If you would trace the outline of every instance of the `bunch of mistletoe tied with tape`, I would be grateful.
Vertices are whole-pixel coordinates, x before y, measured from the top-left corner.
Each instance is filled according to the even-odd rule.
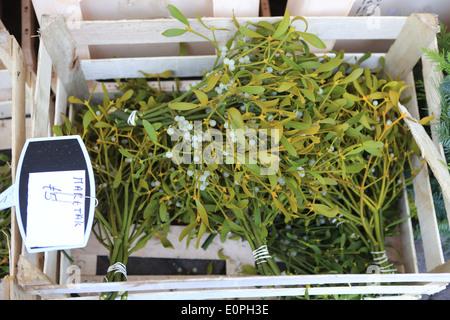
[[[370,70],[366,68],[363,72],[363,76],[346,86],[347,91],[343,96],[348,102],[348,106],[340,111],[339,119],[348,126],[337,138],[338,143],[333,150],[340,150],[339,145],[354,145],[358,147],[339,159],[338,166],[330,169],[334,171],[338,170],[342,173],[336,184],[329,187],[324,200],[329,206],[337,206],[339,213],[332,218],[317,214],[314,220],[296,220],[289,223],[279,221],[269,246],[276,252],[276,257],[285,262],[291,272],[298,273],[356,273],[365,272],[370,264],[375,264],[381,274],[397,271],[388,260],[385,249],[385,237],[397,234],[396,226],[409,217],[399,218],[396,201],[403,190],[421,168],[412,168],[410,159],[413,154],[420,154],[409,132],[402,122],[405,115],[398,111],[399,96],[405,88],[402,81],[396,81],[387,76],[383,80],[376,70]]]
[[[132,113],[141,101],[160,103],[173,97],[173,96],[147,86],[145,79],[130,80],[118,88],[124,91],[112,100],[103,83],[104,98],[101,104],[95,105],[92,101],[92,96],[85,102],[71,96],[69,102],[85,106],[73,123],[67,118],[63,124],[52,128],[56,135],[80,135],[87,148],[95,174],[97,206],[95,212],[93,232],[100,243],[109,250],[109,260],[110,264],[105,281],[122,281],[127,279],[126,267],[129,255],[143,247],[152,236],[160,237],[163,244],[168,245],[165,235],[171,223],[176,217],[176,212],[170,215],[163,200],[175,192],[166,185],[173,178],[173,168],[164,156],[169,148],[164,136],[157,138],[155,131],[161,124],[154,124],[150,127],[134,126],[132,122],[125,126],[115,126],[108,114],[114,108],[126,110],[129,106]],[[118,293],[105,293],[102,298],[116,299]],[[122,298],[126,298],[126,293],[122,293]]]
[[[344,51],[318,56],[310,52],[309,45],[324,49],[324,43],[314,34],[296,30],[299,24],[307,30],[307,21],[300,17],[291,19],[287,10],[282,20],[273,24],[263,21],[241,25],[233,18],[237,31],[222,48],[217,44],[215,33],[220,31],[207,25],[198,16],[199,23],[213,35],[209,38],[192,29],[191,22],[174,7],[169,5],[170,13],[183,24],[185,28],[167,30],[163,34],[167,36],[177,36],[187,32],[192,32],[209,40],[217,50],[218,56],[212,70],[175,99],[134,114],[137,124],[147,125],[160,120],[164,125],[156,134],[172,141],[172,148],[166,155],[176,164],[184,182],[185,196],[180,206],[186,210],[179,220],[188,224],[179,237],[197,234],[197,242],[205,232],[219,234],[224,242],[230,233],[241,235],[253,249],[260,272],[264,274],[278,274],[279,270],[267,249],[267,236],[275,218],[281,214],[287,222],[296,219],[311,219],[319,215],[330,217],[341,215],[363,230],[361,233],[376,262],[384,262],[384,218],[381,211],[396,198],[401,187],[396,183],[412,150],[411,139],[404,139],[408,134],[402,126],[397,106],[399,97],[404,87],[400,81],[378,79],[371,71],[344,61]],[[116,109],[108,115],[116,120],[116,126],[126,125],[131,113]]]

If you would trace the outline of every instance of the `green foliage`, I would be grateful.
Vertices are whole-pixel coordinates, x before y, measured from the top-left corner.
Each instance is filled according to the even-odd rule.
[[[10,240],[11,218],[11,209],[0,210],[0,279],[9,274],[9,256]],[[12,182],[11,173],[10,169],[8,165],[8,158],[5,154],[0,154],[0,194],[4,191],[10,186]]]

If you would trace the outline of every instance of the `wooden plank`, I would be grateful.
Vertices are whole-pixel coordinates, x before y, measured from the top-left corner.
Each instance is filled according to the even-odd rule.
[[[422,56],[423,54],[422,48],[427,47],[436,36],[439,31],[439,26],[437,16],[432,14],[411,14],[408,18],[400,33],[390,48],[386,55],[386,65],[385,65],[387,73],[393,77],[402,76],[403,78],[407,76]],[[384,25],[382,19],[380,23],[383,27],[378,30],[384,30]]]
[[[401,223],[399,227],[402,244],[402,252],[405,265],[405,273],[417,273],[419,272],[414,240],[412,221],[409,219]],[[410,96],[411,98],[407,108],[416,114],[418,112],[417,97],[413,72],[410,72],[408,76],[405,80],[405,85],[409,86],[403,91],[402,97]],[[400,214],[400,218],[410,215],[410,206],[406,189],[404,189],[399,200]],[[427,210],[427,212],[435,210],[433,209],[434,203],[430,203],[430,199],[419,198],[420,203],[425,206],[417,210]],[[414,159],[415,165],[419,166],[420,162],[419,159]],[[430,188],[429,182],[425,188]],[[420,179],[417,179],[416,183],[420,183]],[[428,166],[423,169],[428,171]]]
[[[161,73],[168,70],[172,71],[173,77],[202,77],[204,70],[209,71],[213,66],[216,56],[186,56],[184,57],[161,57],[139,58],[122,58],[85,60],[81,61],[81,68],[87,80],[100,80],[122,78],[139,78],[144,77],[143,72],[152,74]]]
[[[430,182],[430,179],[427,165],[426,164],[414,178],[413,181],[415,200],[420,227],[425,256],[426,268],[427,270],[431,270],[444,262],[442,247],[435,211]],[[422,167],[422,161],[415,156],[410,160],[414,170]],[[432,148],[428,148],[432,150],[423,152],[421,154],[427,158],[435,156],[435,152],[428,155],[424,152],[433,152]],[[418,109],[412,108],[416,103],[410,105],[411,112],[418,113]],[[424,133],[426,139],[427,136],[432,147],[434,147],[434,145],[429,137]],[[405,121],[410,127],[415,124],[407,120]],[[405,109],[400,111],[403,112],[409,112]],[[420,141],[416,143],[420,145]],[[415,136],[416,141],[418,140]]]
[[[142,72],[152,74],[161,73],[168,70],[172,71],[173,77],[200,77],[212,69],[216,56],[194,56],[172,57],[127,58],[98,59],[84,60],[81,61],[81,68],[85,76],[86,80],[107,80],[121,78],[140,78],[145,77]],[[373,54],[373,56],[362,64],[361,67],[377,68],[381,67],[380,60],[385,54]],[[344,55],[344,59],[360,58],[362,54],[350,54]]]
[[[28,67],[35,72],[36,68],[35,39],[33,34],[35,25],[34,22],[34,13],[31,0],[21,0],[21,19],[22,23],[21,38],[21,45],[24,55],[25,61]]]
[[[80,67],[80,62],[79,58],[76,54],[76,47],[67,28],[63,17],[59,16],[55,19],[47,19],[47,16],[42,16],[41,27],[41,39],[51,59],[57,75],[62,81],[66,92],[69,96],[73,95],[83,100],[88,98],[89,94],[88,86]]]
[[[441,155],[445,158],[444,150],[442,145],[436,132],[436,128],[439,122],[441,111],[441,96],[439,90],[439,86],[443,79],[443,73],[436,70],[438,64],[425,56],[422,57],[422,69],[423,79],[426,96],[428,115],[435,117],[430,123],[430,127],[433,141]],[[444,197],[444,203],[447,214],[447,220],[450,226],[450,200]],[[439,52],[436,36],[427,48],[432,51]]]
[[[0,121],[3,121],[2,118],[10,118],[12,115],[12,101],[10,100],[6,101],[0,101]],[[31,107],[30,102],[28,99],[26,102],[26,111],[25,111],[27,116],[31,114]]]
[[[162,32],[171,28],[185,28],[182,23],[172,19],[155,19],[149,20],[105,21],[84,21],[75,23],[68,21],[67,25],[77,45],[100,45],[123,44],[164,43],[183,42],[205,42],[206,40],[188,32],[181,36],[175,37],[161,37]],[[308,32],[314,33],[323,39],[396,39],[407,18],[403,17],[380,17],[383,29],[375,29],[367,24],[367,19],[363,17],[306,17],[308,24]],[[217,41],[225,41],[234,34],[236,28],[232,20],[228,18],[205,18],[204,22],[208,25],[214,25],[216,29],[221,28],[229,29],[231,31],[222,31],[216,30]],[[255,23],[263,19],[253,17],[247,18],[239,17],[238,22],[243,26],[249,21]],[[193,30],[205,30],[196,19],[188,19]],[[300,30],[305,30],[304,22],[297,20],[292,24]],[[280,17],[265,17],[263,20],[273,23],[280,20]],[[340,28],[329,28],[334,25]]]
[[[11,119],[4,119],[0,121],[0,150],[10,150],[12,147],[12,128],[13,124]],[[27,117],[29,118],[26,118],[26,138],[30,138],[31,136],[31,118]]]
[[[269,0],[261,0],[260,3],[260,16],[265,17],[269,17],[271,16],[270,5]]]
[[[230,259],[225,260],[227,276],[235,276],[241,274],[243,265],[254,265],[254,259],[251,248],[247,242],[242,240],[223,243],[217,237],[212,241],[207,250],[199,249],[195,249],[195,243],[192,242],[188,244],[186,238],[181,241],[178,238],[184,226],[171,226],[170,230],[166,238],[173,244],[173,249],[168,249],[163,247],[159,239],[155,237],[149,240],[145,247],[135,252],[130,256],[135,257],[163,258],[184,259],[193,259],[220,260],[218,253],[221,249],[223,255],[228,256]],[[80,267],[83,275],[96,275],[96,258],[101,255],[108,256],[110,252],[96,240],[95,235],[91,235],[86,247],[71,250],[71,257]],[[205,241],[208,235],[204,235],[201,242]]]
[[[18,269],[17,276],[18,284],[22,286],[25,285],[35,284],[36,285],[55,285],[55,283],[52,279],[48,277],[48,275],[37,268],[34,264],[29,261],[21,254],[18,261]],[[57,295],[56,298],[67,298],[67,295]]]
[[[36,78],[36,84],[32,117],[32,137],[43,137],[48,135],[49,131],[49,118],[50,96],[52,73],[52,62],[47,52],[45,44],[44,45],[41,41],[38,54],[38,62]]]
[[[434,119],[430,121],[431,126],[431,130],[432,138],[435,144],[439,149],[442,154],[444,154],[442,147],[438,140],[438,137],[435,131],[435,127],[439,122],[441,111],[441,96],[439,90],[439,86],[443,79],[443,73],[436,70],[438,63],[434,62],[430,59],[423,55],[421,60],[422,62],[422,70],[424,86],[426,95],[427,109],[430,116],[434,116]],[[423,49],[433,50],[431,51],[439,52],[437,41],[437,37],[434,37],[428,46]]]
[[[86,293],[95,292],[127,291],[131,292],[136,291],[151,291],[174,290],[233,288],[239,288],[239,291],[247,287],[264,286],[289,286],[350,284],[397,283],[426,283],[430,282],[445,283],[450,283],[450,274],[446,273],[441,273],[431,274],[427,273],[421,274],[405,274],[338,274],[316,275],[258,276],[230,277],[226,276],[210,278],[208,277],[177,281],[176,279],[153,281],[134,281],[99,283],[84,283],[60,285],[30,285],[24,284],[24,288],[28,293],[41,295],[52,294]],[[237,290],[233,290],[235,295]]]
[[[12,60],[12,67],[11,71],[12,83],[12,144],[11,148],[12,152],[11,159],[11,171],[13,179],[12,183],[14,184],[16,170],[22,149],[26,140],[26,130],[25,126],[26,120],[25,107],[26,93],[25,88],[27,73],[23,54],[17,41],[11,35],[10,37]],[[11,238],[12,243],[11,248],[10,275],[15,276],[16,267],[21,249],[22,243],[16,220],[15,210],[12,207],[11,216]]]
[[[54,124],[57,125],[61,125],[64,121],[64,114],[67,114],[67,109],[68,97],[61,80],[60,81],[58,77],[57,81],[55,97],[56,97],[55,106],[55,115]]]
[[[69,21],[70,21],[76,25],[78,22],[83,20],[83,16],[79,0],[48,0],[44,1],[38,0],[32,0],[33,7],[37,17],[40,25],[42,28],[42,22],[41,20],[42,16],[47,14],[62,15]],[[90,54],[88,46],[78,46],[76,49],[77,56],[81,59],[90,59]]]
[[[250,16],[258,16],[259,10],[259,4],[260,6],[259,0],[248,0],[244,1],[240,0],[212,0],[213,13],[213,17],[232,17],[233,13],[237,16],[243,16],[245,17]]]
[[[413,232],[412,219],[410,212],[406,189],[404,189],[399,200],[400,214],[399,218],[401,219],[408,216],[411,217],[407,220],[402,222],[399,226],[400,237],[401,241],[402,255],[402,259],[404,263],[404,273],[417,273],[419,272]]]
[[[394,285],[388,286],[354,286],[314,287],[306,289],[305,287],[297,288],[269,288],[247,289],[230,289],[174,291],[139,293],[128,294],[127,300],[203,300],[220,299],[273,298],[291,296],[305,296],[307,291],[309,296],[321,295],[321,296],[334,294],[339,295],[390,295],[385,297],[388,301],[391,297],[398,300],[398,295],[409,295],[411,299],[419,300],[422,295],[432,295],[445,289],[446,283],[437,283],[439,284],[408,286],[401,285],[399,286]],[[99,296],[87,296],[79,298],[73,298],[73,300],[98,300]]]
[[[10,74],[13,69],[13,51],[12,53],[13,46],[11,42],[13,41],[10,34],[9,33],[6,29],[0,29],[0,59],[3,64],[3,66],[10,72]]]

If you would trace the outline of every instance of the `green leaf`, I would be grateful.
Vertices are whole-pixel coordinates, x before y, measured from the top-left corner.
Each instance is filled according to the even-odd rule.
[[[172,102],[174,103],[169,103],[169,108],[175,110],[183,111],[187,110],[191,110],[194,109],[198,107],[198,104],[186,102]]]
[[[292,128],[298,129],[299,130],[306,130],[310,128],[311,126],[311,125],[299,122],[293,121],[288,121],[290,122],[285,122],[284,125],[285,127],[288,126]]]
[[[136,242],[135,248],[134,246],[133,250],[138,250],[144,248],[148,241],[148,237],[144,237],[146,236],[142,237]]]
[[[430,121],[434,119],[435,116],[433,115],[429,116],[427,116],[423,118],[418,122],[422,125],[427,125]]]
[[[72,96],[71,95],[68,99],[69,102],[73,104],[84,104],[81,100]]]
[[[297,83],[293,82],[282,82],[279,88],[278,87],[278,92],[281,92],[289,90],[290,88],[297,85]]]
[[[313,69],[320,67],[321,65],[321,63],[316,61],[307,61],[305,62],[299,63],[298,66],[302,68],[306,69],[315,68]]]
[[[251,172],[259,176],[261,175],[260,168],[260,166],[258,164],[244,163],[244,166],[248,168]]]
[[[194,230],[198,223],[195,219],[194,221],[189,224],[180,232],[179,237],[179,241],[180,241],[193,230]]]
[[[119,151],[122,155],[128,158],[134,158],[134,155],[133,155],[122,148],[120,148]]]
[[[131,98],[134,93],[135,92],[131,89],[130,89],[126,91],[121,97],[117,99],[117,102],[123,102]]]
[[[114,180],[113,185],[114,190],[116,188],[120,185],[122,177],[122,171],[120,168],[117,173]]]
[[[52,128],[52,130],[55,134],[57,136],[62,136],[64,135],[62,130],[60,126],[54,125]]]
[[[278,184],[276,175],[270,175],[268,176],[271,187],[271,190],[273,190],[277,185]]]
[[[164,201],[160,203],[159,211],[159,215],[162,222],[166,221],[167,217],[167,208],[165,203]]]
[[[173,249],[174,248],[172,244],[168,239],[168,238],[164,236],[157,233],[156,236],[160,239],[161,243],[162,244],[164,248],[169,248]]]
[[[281,211],[286,215],[290,215],[289,214],[282,204],[281,203],[281,202],[274,197],[272,199],[277,208]]]
[[[236,88],[240,91],[245,92],[250,94],[259,95],[263,94],[265,90],[264,87],[258,86],[244,86],[242,87],[241,87]]]
[[[314,73],[318,73],[331,71],[340,66],[343,61],[343,59],[335,59],[328,62],[323,63],[320,67],[316,69]]]
[[[225,223],[223,223],[220,232],[220,239],[222,243],[226,241],[227,239],[227,237],[231,229],[229,224]]]
[[[200,242],[200,241],[202,237],[206,231],[207,229],[207,225],[202,221],[199,228],[197,236],[196,247],[196,249],[198,249]]]
[[[243,274],[252,275],[257,275],[259,270],[254,267],[249,265],[243,265],[242,268],[242,272]]]
[[[113,128],[111,127],[113,126],[108,123],[101,121],[96,123],[95,123],[94,127],[99,128]]]
[[[382,156],[380,149],[382,149],[384,145],[383,142],[379,141],[367,140],[369,141],[365,141],[362,146],[364,149],[366,151],[374,155],[378,156]]]
[[[224,249],[225,248],[221,248],[218,252],[218,254],[219,258],[224,260],[229,259],[231,258],[229,257],[224,255],[222,252]]]
[[[361,171],[361,170],[365,168],[365,164],[363,163],[358,163],[360,164],[356,164],[346,165],[345,168],[347,173],[357,173]]]
[[[292,59],[287,56],[283,54],[282,57],[283,61],[289,66],[296,70],[301,70],[301,69]]]
[[[288,9],[286,9],[285,12],[283,19],[280,22],[277,28],[273,34],[272,36],[274,39],[278,39],[288,30],[290,22],[290,15]]]
[[[209,27],[205,25],[205,24],[202,20],[200,15],[197,13],[196,12],[196,17],[198,21],[202,24],[202,26],[206,28],[206,29],[210,29]]]
[[[204,89],[202,90],[205,92],[207,92],[213,89],[221,77],[221,75],[219,74],[216,75],[207,77],[208,81]]]
[[[352,150],[345,154],[348,155],[352,155],[357,154],[363,151],[365,149],[362,146],[360,147],[358,147]]]
[[[282,146],[284,146],[288,153],[295,157],[297,156],[297,152],[290,142],[288,141],[284,135],[283,135],[280,140]]]
[[[195,200],[197,209],[197,213],[198,213],[203,223],[209,228],[209,224],[208,217],[207,213],[204,207],[200,201],[199,200]]]
[[[244,231],[243,227],[242,227],[234,222],[230,220],[225,220],[224,224],[228,224],[231,230],[231,231],[238,232],[236,233],[242,232]]]
[[[162,34],[163,36],[168,37],[173,37],[183,35],[187,30],[185,29],[173,28],[171,29],[165,30]]]
[[[323,215],[327,217],[335,217],[338,213],[339,211],[337,206],[330,208],[329,206],[322,204],[318,204],[316,203],[311,205],[316,212]]]
[[[199,100],[202,106],[206,106],[208,102],[208,97],[204,92],[197,90],[193,89],[195,90],[192,90]]]
[[[274,26],[270,23],[266,21],[261,21],[257,23],[258,25],[259,26],[260,26],[267,29],[273,31],[274,33],[275,29]]]
[[[259,33],[247,27],[241,27],[240,30],[242,34],[248,37],[255,38],[263,37],[263,35],[259,34]]]
[[[145,120],[142,120],[142,123],[147,133],[152,141],[156,143],[158,140],[156,131],[152,124]]]
[[[95,117],[95,115],[89,110],[88,110],[83,117],[83,126],[85,130],[87,129],[89,125]]]
[[[358,68],[358,69],[353,70],[346,78],[338,82],[341,84],[344,84],[352,82],[357,79],[361,76],[364,70],[362,68]]]
[[[319,49],[326,49],[326,45],[325,44],[317,35],[310,33],[303,32],[299,32],[300,36],[307,42],[315,47]]]
[[[393,90],[389,90],[389,97],[392,103],[395,107],[398,107],[399,99],[399,94],[398,92]]]
[[[168,5],[168,9],[171,15],[176,19],[189,27],[190,25],[188,21],[184,15],[174,6],[170,4]]]
[[[232,129],[236,130],[237,129],[244,129],[245,127],[245,125],[243,121],[241,113],[236,108],[232,107],[233,108],[229,108],[228,111],[230,117],[230,121],[232,126]]]
[[[344,98],[348,100],[356,102],[361,100],[361,98],[355,95],[345,92],[343,95],[343,99]]]
[[[308,28],[308,23],[306,19],[304,17],[300,16],[297,16],[293,18],[291,22],[292,25],[294,25],[294,22],[298,20],[301,20],[305,25],[305,32]],[[297,24],[296,22],[295,25]]]

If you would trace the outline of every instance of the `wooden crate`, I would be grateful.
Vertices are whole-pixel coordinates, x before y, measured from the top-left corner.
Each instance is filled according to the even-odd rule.
[[[9,33],[1,21],[0,22],[1,43],[2,57],[1,55],[2,61],[0,63],[0,143],[0,150],[10,150],[12,147],[12,134],[13,126],[12,122],[13,104],[13,87],[15,83],[11,76],[13,69],[14,60],[12,50],[13,46],[13,42],[17,42]],[[25,123],[27,136],[29,136],[31,129],[31,121],[30,119],[32,102],[31,102],[33,86],[32,85],[35,76],[32,68],[26,67],[27,71],[26,90],[25,94],[26,98],[25,113],[28,118]],[[21,49],[21,55],[23,55],[22,51]]]
[[[414,180],[415,198],[422,234],[428,273],[418,273],[417,262],[410,218],[400,225],[404,273],[398,274],[315,275],[301,276],[247,276],[191,277],[104,283],[98,282],[67,283],[66,259],[57,260],[58,253],[46,253],[43,270],[35,266],[39,264],[29,259],[23,250],[15,273],[18,286],[11,286],[12,290],[33,296],[37,295],[44,299],[59,298],[70,298],[69,293],[86,294],[85,299],[97,299],[96,292],[129,291],[129,299],[201,299],[286,296],[305,294],[306,285],[322,285],[308,289],[308,295],[339,294],[381,294],[390,299],[404,299],[440,291],[450,282],[449,263],[444,261],[428,176],[428,167]],[[43,16],[41,22],[41,43],[38,62],[36,94],[33,107],[39,111],[33,121],[45,136],[54,120],[49,115],[67,111],[67,97],[72,95],[82,99],[89,95],[88,81],[97,81],[118,78],[141,77],[141,70],[151,73],[159,73],[171,69],[176,77],[199,77],[213,60],[213,56],[157,57],[134,57],[111,59],[81,59],[75,54],[77,46],[90,45],[123,45],[161,42],[165,43],[199,41],[188,34],[175,38],[161,38],[161,32],[171,27],[179,27],[179,22],[169,19],[114,21],[65,21],[63,17]],[[439,30],[436,16],[428,14],[415,14],[408,17],[380,17],[380,28],[376,28],[364,17],[308,17],[309,31],[326,40],[394,39],[394,43],[386,54],[375,54],[367,64],[373,67],[379,65],[381,57],[385,58],[387,71],[393,76],[401,75],[409,84],[414,84],[412,69],[423,56],[422,47],[436,48],[436,34]],[[442,148],[425,135],[425,143],[421,140],[420,145],[426,148],[423,155],[432,171],[441,175],[439,180],[445,200],[450,197],[448,170],[442,170]],[[426,89],[429,111],[438,117],[440,108],[439,97],[433,85],[442,77],[427,60],[423,60]],[[57,85],[55,109],[51,110],[49,93],[50,89],[52,64],[57,76]],[[220,28],[234,29],[230,18],[207,18],[205,22]],[[419,118],[414,86],[410,86],[409,91],[413,98],[408,107],[412,117]],[[405,191],[400,202],[402,216],[409,216],[409,207]],[[224,31],[217,35],[220,41],[227,39],[231,34]],[[239,18],[240,22],[263,20],[260,18]],[[263,19],[270,22],[278,21],[280,16]],[[195,26],[198,21],[192,20],[191,25]],[[422,133],[420,125],[417,132]]]

